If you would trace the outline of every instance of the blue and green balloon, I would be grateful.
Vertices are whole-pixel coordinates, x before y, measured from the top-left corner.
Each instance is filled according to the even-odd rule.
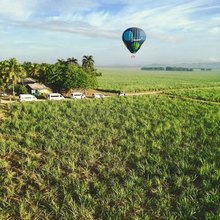
[[[144,31],[141,29],[136,27],[132,27],[125,30],[122,35],[122,39],[125,45],[129,51],[133,54],[134,54],[139,50],[146,39],[146,35]]]

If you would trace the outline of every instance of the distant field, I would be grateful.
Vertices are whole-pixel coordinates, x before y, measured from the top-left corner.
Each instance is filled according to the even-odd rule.
[[[122,69],[106,68],[100,68],[99,71],[103,73],[103,76],[98,78],[99,85],[99,89],[110,90],[122,90],[126,92],[137,92],[151,90],[161,90],[173,88],[189,88],[193,87],[216,86],[220,86],[220,71],[209,71],[205,72],[199,71],[188,72],[184,72],[176,71],[178,72],[168,71],[145,71],[138,69],[131,68],[127,69],[120,68]]]

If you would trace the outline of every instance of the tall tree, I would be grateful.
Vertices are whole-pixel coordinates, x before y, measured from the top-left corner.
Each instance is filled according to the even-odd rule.
[[[46,82],[47,76],[47,72],[49,68],[51,65],[52,64],[43,63],[40,65],[40,69],[39,78],[38,79],[40,83],[48,83]]]
[[[88,72],[92,72],[94,69],[94,63],[95,63],[93,58],[94,57],[90,55],[88,56],[83,55],[85,56],[83,56],[82,65],[83,69]]]
[[[78,61],[76,58],[72,57],[73,58],[68,58],[66,62],[67,62],[68,65],[79,66]]]
[[[98,73],[97,68],[96,70],[94,66],[95,62],[93,58],[94,57],[90,55],[88,56],[83,56],[82,64],[82,68],[88,73],[94,76],[100,76],[103,74],[99,72]]]
[[[30,69],[31,71],[32,62],[26,61],[25,62],[24,61],[22,65],[25,70],[27,74],[27,76],[30,76],[29,72],[30,73],[31,72]]]
[[[3,68],[3,80],[8,87],[8,84],[12,83],[13,96],[15,96],[15,92],[14,88],[17,83],[20,79],[26,75],[26,73],[22,65],[18,63],[16,59],[15,58],[11,58],[11,59],[4,61]]]
[[[67,90],[74,88],[80,88],[85,89],[90,88],[94,88],[97,86],[97,82],[96,77],[86,72],[81,68],[74,66],[66,66],[68,67],[63,70],[63,79],[64,79],[63,83],[63,87]]]
[[[41,65],[37,63],[35,63],[31,65],[30,68],[30,72],[29,73],[30,77],[34,78],[35,79],[39,79],[40,72],[41,68]]]
[[[56,65],[57,64],[61,64],[66,65],[67,63],[68,62],[62,59],[57,59]]]
[[[61,63],[57,63],[55,64],[50,66],[47,70],[47,79],[46,77],[47,83],[51,86],[52,86],[55,91],[58,91],[62,89],[68,90],[74,88],[93,88],[97,86],[97,81],[95,76],[88,73],[81,68],[76,66],[60,64]]]
[[[1,61],[0,64],[0,87],[4,92],[7,87],[5,79],[5,61]]]

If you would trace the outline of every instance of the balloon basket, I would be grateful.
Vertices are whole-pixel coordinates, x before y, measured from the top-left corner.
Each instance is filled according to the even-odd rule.
[[[134,59],[135,57],[135,55],[132,55],[131,58]]]

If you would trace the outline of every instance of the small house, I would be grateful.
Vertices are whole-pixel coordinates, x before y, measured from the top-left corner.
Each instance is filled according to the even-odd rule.
[[[51,89],[43,84],[35,83],[30,83],[32,84],[27,84],[26,86],[28,90],[29,93],[34,95],[37,96],[51,93]]]

